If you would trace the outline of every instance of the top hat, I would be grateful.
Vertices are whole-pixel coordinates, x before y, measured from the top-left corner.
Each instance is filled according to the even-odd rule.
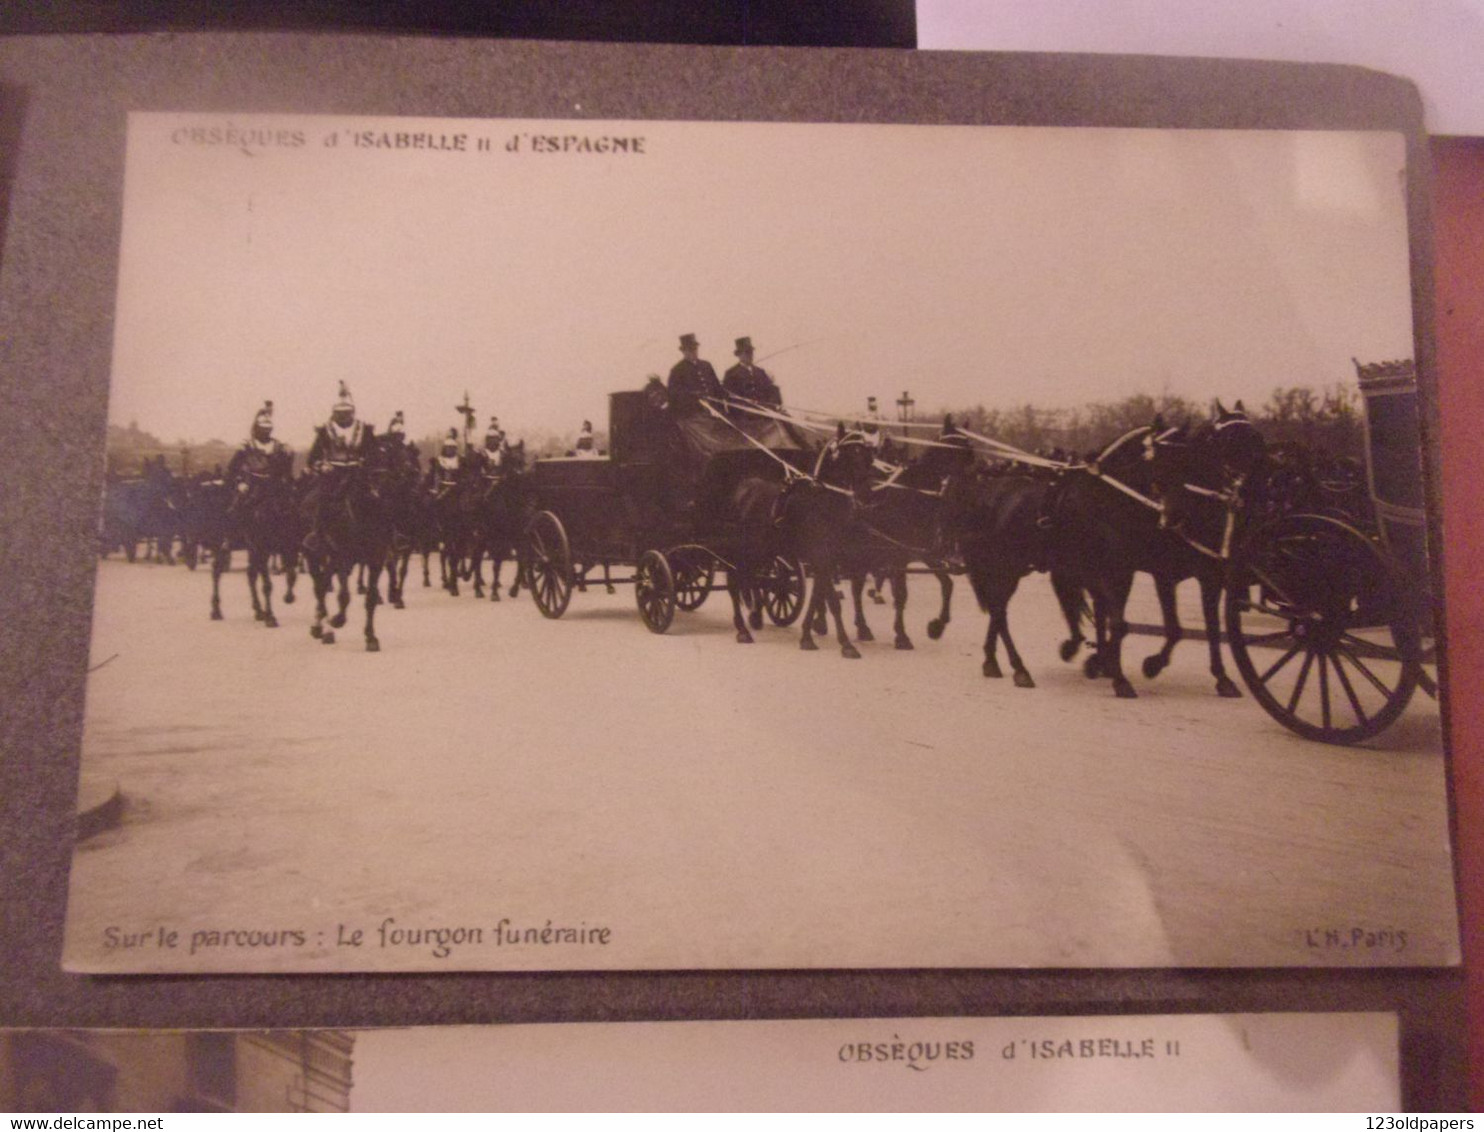
[[[694,333],[687,333],[680,336],[680,348],[683,350],[689,348],[698,348],[699,344]]]
[[[745,352],[751,353],[754,349],[750,337],[741,337],[736,339],[734,352],[736,356],[740,356]]]

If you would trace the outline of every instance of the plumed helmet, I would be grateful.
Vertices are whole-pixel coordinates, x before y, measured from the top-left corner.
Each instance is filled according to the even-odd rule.
[[[253,424],[254,429],[261,429],[271,432],[273,425],[273,404],[272,400],[266,400],[255,416]]]
[[[333,407],[334,412],[349,411],[353,412],[355,408],[351,394],[344,380],[339,381],[338,398]]]
[[[390,422],[388,430],[391,433],[395,433],[399,434],[404,432],[405,426],[404,415],[402,410],[398,410],[394,415]]]

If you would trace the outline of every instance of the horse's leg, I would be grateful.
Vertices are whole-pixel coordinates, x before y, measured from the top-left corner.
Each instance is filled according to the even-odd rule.
[[[339,629],[347,623],[347,611],[351,601],[351,581],[352,567],[347,563],[344,567],[333,568],[332,573],[337,585],[336,599],[338,608],[336,614],[331,618],[329,623],[333,629]]]
[[[998,679],[1004,677],[996,656],[997,642],[1000,636],[1000,625],[1004,616],[1004,604],[997,596],[987,603],[989,618],[983,647],[984,659],[981,670],[984,677]]]
[[[1242,694],[1238,687],[1227,675],[1222,658],[1219,609],[1222,592],[1222,582],[1219,575],[1203,570],[1198,576],[1204,620],[1210,658],[1210,671],[1216,682],[1217,694],[1225,698],[1240,698]]]
[[[874,636],[864,617],[862,598],[862,594],[866,581],[866,574],[861,572],[851,574],[850,581],[851,596],[854,612],[854,621],[857,639],[863,642],[870,642],[874,640]]]
[[[1015,686],[1022,688],[1034,688],[1036,685],[1015,646],[1008,627],[1008,604],[1018,585],[1019,578],[1015,578],[1011,583],[998,609],[998,626],[1000,638],[1005,646],[1008,661],[1014,674],[1013,679]]]
[[[1121,650],[1123,641],[1129,631],[1126,616],[1126,606],[1134,575],[1130,572],[1108,583],[1105,593],[1108,630],[1108,644],[1106,656],[1100,661],[1103,674],[1112,677],[1115,695],[1121,698],[1137,698],[1137,693],[1123,672],[1121,664]]]
[[[265,619],[265,612],[259,597],[258,586],[258,578],[265,570],[266,564],[255,545],[249,543],[246,552],[247,565],[245,574],[253,611],[254,619],[260,622]]]
[[[816,631],[816,620],[820,615],[819,608],[824,602],[824,587],[828,586],[833,591],[833,579],[826,580],[821,571],[815,570],[813,574],[812,582],[801,621],[802,625],[800,648],[805,651],[816,651],[818,647],[813,638]]]
[[[380,578],[383,567],[379,558],[373,558],[372,563],[367,570],[367,579],[365,599],[366,618],[365,625],[365,633],[366,651],[371,652],[380,652],[380,645],[374,630],[374,616],[377,605],[381,603],[379,588]]]
[[[475,542],[466,578],[472,578],[474,596],[481,599],[485,596],[482,572],[482,564],[485,551],[483,541]]]
[[[1142,664],[1142,672],[1147,679],[1153,679],[1168,666],[1173,652],[1183,635],[1176,603],[1176,582],[1166,575],[1154,576],[1155,587],[1161,611],[1164,633],[1164,644],[1158,652],[1145,658]]]
[[[223,620],[219,591],[220,580],[223,573],[230,567],[230,545],[224,542],[213,556],[212,569],[212,590],[210,620]]]
[[[263,552],[260,573],[264,611],[263,622],[265,627],[276,628],[279,624],[273,611],[272,604],[272,594],[273,590],[272,573],[269,567],[270,558],[267,552]]]
[[[946,569],[934,569],[934,574],[940,586],[941,596],[941,606],[939,616],[928,623],[927,630],[930,639],[937,640],[942,637],[950,620],[951,602],[953,591],[953,582],[951,574]]]
[[[741,569],[729,568],[727,572],[727,591],[733,607],[734,621],[737,642],[745,644],[754,643],[754,638],[749,630],[743,612],[744,603],[743,595],[750,587],[749,573]]]
[[[364,563],[359,563],[356,568],[356,590],[357,594],[364,594],[367,592],[366,587],[366,574],[367,570]]]
[[[313,624],[309,630],[311,635],[326,644],[333,643],[335,634],[323,627],[328,615],[327,600],[331,579],[328,564],[321,562],[311,561],[309,566],[316,607]]]
[[[1084,591],[1080,584],[1069,580],[1064,573],[1053,569],[1050,576],[1051,585],[1068,630],[1068,636],[1059,646],[1059,654],[1062,660],[1070,662],[1086,641],[1083,631]]]
[[[837,639],[841,647],[841,655],[848,659],[859,659],[861,655],[849,638],[844,628],[841,597],[832,583],[828,588],[827,593],[828,610],[834,621],[836,630]],[[834,571],[829,571],[830,576],[834,577]]]
[[[899,650],[912,650],[914,646],[905,628],[905,613],[908,597],[908,580],[905,566],[900,566],[889,575],[894,611],[894,647]]]
[[[294,604],[295,600],[294,588],[298,572],[298,552],[297,547],[289,546],[280,551],[280,560],[282,565],[285,584],[285,589],[283,600],[285,604]]]

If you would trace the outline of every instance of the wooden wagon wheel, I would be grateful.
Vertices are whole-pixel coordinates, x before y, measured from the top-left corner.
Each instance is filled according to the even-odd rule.
[[[648,550],[641,558],[636,568],[634,581],[637,607],[645,624],[653,633],[664,634],[672,623],[677,602],[675,577],[666,556],[657,550]]]
[[[557,515],[543,510],[533,517],[527,527],[526,578],[535,602],[542,615],[553,619],[560,618],[568,607],[574,580],[570,545],[564,528]]]
[[[803,609],[806,590],[806,585],[803,567],[798,561],[776,557],[770,565],[757,576],[757,585],[760,599],[764,610],[775,625],[782,627],[791,626],[798,618]]]
[[[687,612],[696,610],[705,602],[713,586],[716,567],[714,558],[703,551],[689,550],[680,550],[671,555],[670,563],[674,574],[677,608]]]
[[[1325,515],[1287,515],[1252,533],[1233,559],[1226,600],[1227,634],[1234,660],[1254,698],[1279,722],[1304,738],[1340,744],[1359,743],[1384,731],[1403,713],[1422,673],[1419,622],[1402,570],[1372,539],[1345,523]]]

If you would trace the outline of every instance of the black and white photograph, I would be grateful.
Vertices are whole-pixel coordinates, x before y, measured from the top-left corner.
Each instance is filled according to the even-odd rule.
[[[1459,962],[1438,651],[1444,614],[1431,589],[1403,136],[1397,132],[430,118],[140,112],[129,114],[104,480],[64,968],[85,973],[983,968],[1429,967]]]

